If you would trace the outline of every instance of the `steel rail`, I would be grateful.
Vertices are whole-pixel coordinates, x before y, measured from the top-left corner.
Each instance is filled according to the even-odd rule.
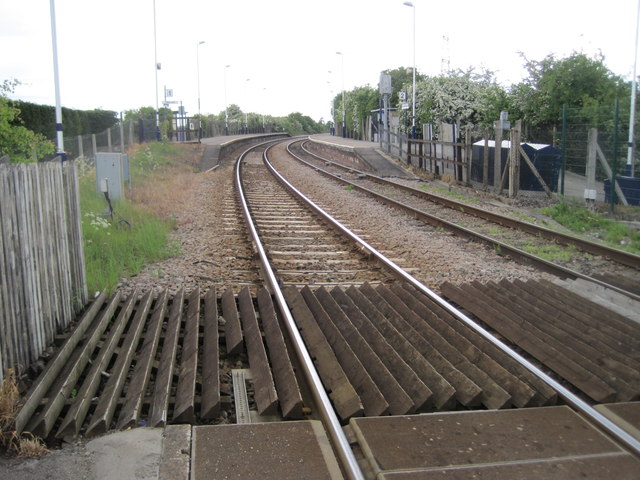
[[[338,221],[329,215],[290,183],[268,162],[265,150],[264,161],[270,170],[290,191],[294,193],[311,208],[322,216],[356,243],[364,248],[374,256],[392,272],[424,294],[456,318],[471,328],[523,367],[543,381],[559,395],[567,404],[592,421],[597,426],[616,440],[636,456],[640,458],[640,441],[612,421],[531,362],[497,338],[488,331],[408,273]]]
[[[415,208],[337,176],[305,160],[291,151],[290,146],[299,140],[293,140],[287,146],[287,150],[293,157],[322,174],[336,181],[372,196],[386,205],[408,212],[413,216],[436,227],[442,227],[470,239],[481,242],[493,248],[501,254],[505,254],[522,263],[531,265],[558,276],[562,278],[581,279],[594,283],[624,295],[640,302],[640,296],[634,293],[596,278],[562,266],[500,241],[437,216]],[[391,186],[395,187],[400,185],[388,181]],[[355,171],[347,167],[340,167]],[[316,154],[310,153],[318,158]]]
[[[573,245],[587,253],[607,257],[612,260],[627,266],[638,269],[640,268],[640,255],[635,254],[589,241],[584,239],[503,215],[491,212],[432,193],[426,192],[407,185],[403,185],[369,173],[339,164],[314,153],[308,150],[303,142],[300,147],[308,154],[322,161],[342,169],[352,171],[382,185],[389,185],[446,207],[466,213],[471,213],[475,216],[502,226],[519,230],[567,245]]]
[[[311,386],[311,392],[320,410],[321,417],[331,439],[335,451],[347,476],[351,480],[361,480],[365,479],[342,428],[310,355],[293,318],[269,261],[267,255],[256,228],[251,219],[251,215],[242,185],[241,176],[242,162],[246,154],[257,148],[267,146],[268,142],[251,147],[242,153],[236,164],[236,185],[245,220],[262,265],[263,273],[282,315],[288,334],[292,340],[292,344],[301,364],[304,375]],[[262,159],[266,160],[266,150]]]

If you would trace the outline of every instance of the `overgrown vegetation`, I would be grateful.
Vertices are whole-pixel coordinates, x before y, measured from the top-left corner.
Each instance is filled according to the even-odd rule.
[[[96,193],[95,175],[83,175],[81,179],[81,201],[87,280],[90,293],[106,289],[111,294],[122,277],[138,274],[146,265],[166,259],[179,253],[179,247],[170,241],[170,234],[176,225],[174,213],[181,205],[195,177],[193,163],[197,155],[194,151],[197,147],[187,145],[160,143],[152,143],[135,147],[130,153],[131,174],[133,186],[125,192],[128,199],[114,203],[115,216],[111,219],[106,213],[107,204],[104,198]]]
[[[55,149],[53,143],[48,140],[43,134],[36,133],[24,126],[20,110],[14,106],[8,95],[13,92],[15,87],[20,83],[16,80],[4,80],[0,87],[0,157],[7,155],[12,162],[16,163],[34,161],[54,153]]]
[[[12,369],[7,369],[6,374],[0,386],[0,447],[24,457],[38,457],[48,452],[47,448],[39,437],[35,436],[28,432],[18,435],[15,429],[15,418],[19,410],[19,391],[17,386],[15,374]]]
[[[585,208],[580,206],[575,203],[563,201],[551,207],[544,209],[543,212],[551,217],[559,223],[572,231],[577,233],[599,238],[606,244],[613,247],[629,251],[636,254],[640,254],[640,233],[633,230],[624,224],[605,217],[598,213],[592,212]]]

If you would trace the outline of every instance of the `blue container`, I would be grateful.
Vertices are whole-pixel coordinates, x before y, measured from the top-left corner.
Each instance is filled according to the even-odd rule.
[[[619,185],[629,204],[637,206],[640,205],[640,178],[623,176],[616,176],[616,181]],[[605,179],[604,182],[605,197],[607,202],[611,201],[610,193],[611,191],[611,183],[610,179]]]

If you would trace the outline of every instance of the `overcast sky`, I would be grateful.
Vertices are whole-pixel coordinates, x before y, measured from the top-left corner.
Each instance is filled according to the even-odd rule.
[[[330,118],[330,99],[344,88],[368,85],[377,87],[380,71],[413,64],[413,9],[399,0],[155,0],[157,39],[159,102],[164,100],[164,86],[173,90],[173,101],[182,101],[190,115],[198,113],[198,58],[199,54],[201,113],[219,113],[226,103],[236,103],[245,111],[282,115],[298,111],[317,120]],[[552,52],[561,58],[577,50],[591,55],[601,51],[610,70],[630,80],[633,71],[637,0],[528,0],[414,0],[416,19],[416,64],[419,72],[437,76],[446,58],[451,68],[485,67],[496,72],[499,82],[506,86],[520,81],[525,73],[518,52],[538,61]],[[55,0],[56,11],[61,100],[65,108],[123,110],[156,105],[153,0]],[[43,104],[55,105],[50,14],[50,0],[0,0],[0,81],[13,78],[23,82],[12,97]]]

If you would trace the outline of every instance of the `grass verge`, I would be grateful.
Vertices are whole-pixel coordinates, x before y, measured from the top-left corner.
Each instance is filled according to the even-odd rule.
[[[606,244],[612,247],[628,251],[635,254],[640,254],[640,233],[633,230],[624,224],[605,217],[598,213],[592,212],[585,208],[570,202],[563,201],[551,207],[544,209],[543,212],[565,227],[574,232],[587,235],[601,239]]]
[[[96,192],[95,181],[95,171],[81,176],[80,183],[81,207],[87,280],[89,292],[105,290],[112,294],[121,278],[137,274],[147,265],[179,254],[179,247],[170,241],[170,233],[176,228],[175,213],[189,191],[187,178],[193,180],[198,153],[195,146],[174,144],[153,143],[137,146],[129,152],[130,158],[132,184],[125,194],[127,199],[114,203],[115,214],[112,218],[105,214],[107,204],[103,196]]]

